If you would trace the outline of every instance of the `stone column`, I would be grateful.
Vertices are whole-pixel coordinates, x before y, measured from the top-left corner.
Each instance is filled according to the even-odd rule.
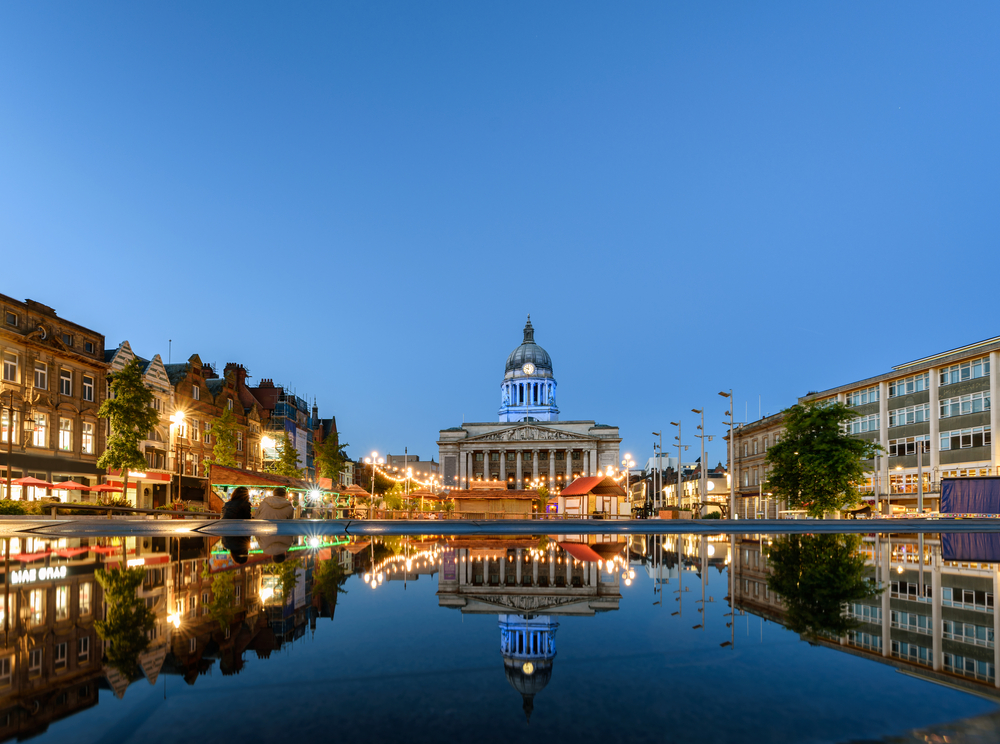
[[[882,446],[886,450],[880,458],[880,472],[879,476],[881,481],[880,498],[885,498],[887,494],[891,493],[888,476],[889,469],[888,446],[888,383],[884,381],[879,383],[879,442]]]
[[[565,471],[565,483],[568,484],[573,481],[572,475],[572,471],[573,467],[572,462],[572,449],[567,449],[565,453],[566,462]]]
[[[572,558],[567,552],[566,556],[566,583],[567,587],[572,587]]]
[[[516,464],[515,486],[518,490],[522,488],[522,477],[523,459],[521,450],[515,450]]]
[[[467,477],[467,454],[459,450],[459,480],[458,487],[463,488],[467,487],[462,483]]]
[[[507,478],[506,473],[506,451],[501,449],[499,456],[499,478],[503,483],[506,489]]]
[[[505,569],[507,561],[507,556],[505,554],[500,556],[499,565],[499,570],[500,584],[505,586]]]
[[[890,594],[891,560],[891,539],[887,537],[882,546],[883,555],[879,557],[883,563],[882,577],[884,590],[881,596],[882,626],[882,656],[887,658],[891,656],[891,613]]]
[[[537,481],[539,474],[539,451],[536,449],[532,451],[532,479]]]
[[[997,468],[1000,463],[1000,435],[998,431],[1000,427],[1000,406],[996,403],[1000,390],[1000,383],[998,379],[1000,375],[1000,352],[995,351],[990,353],[990,383],[991,405],[990,417],[992,444],[991,475],[999,474]],[[1000,649],[1000,641],[995,646]],[[1000,682],[1000,673],[996,677]]]
[[[548,556],[549,568],[549,586],[555,586],[555,573],[556,569],[555,556],[550,552]]]
[[[938,377],[939,373],[937,368],[929,369],[929,400],[931,412],[930,425],[930,477],[932,481],[939,481],[940,453],[940,423],[939,416],[940,412],[939,399]]]
[[[581,472],[582,476],[590,476],[589,463],[589,451],[583,449],[582,453],[581,468]]]
[[[597,587],[599,582],[599,578],[601,570],[600,564],[590,564],[590,585],[593,587]]]
[[[465,584],[465,565],[463,562],[465,549],[460,549],[456,551],[457,553],[456,557],[458,572],[458,582],[460,586]]]
[[[533,586],[538,586],[538,580],[539,566],[537,557],[532,558],[532,572]]]
[[[941,583],[941,565],[940,546],[931,546],[932,619],[932,668],[936,671],[941,671],[943,667],[943,655],[942,651],[943,641],[942,612]]]
[[[598,451],[596,447],[592,450],[591,461],[591,467],[592,475],[600,475],[600,464],[599,460]]]
[[[555,479],[556,475],[555,470],[555,450],[549,450],[548,455],[549,466],[548,469],[548,481],[546,485],[552,489],[554,489],[556,483]]]
[[[523,549],[519,548],[516,551],[515,561],[516,563],[516,582],[519,587],[521,584],[522,575]]]

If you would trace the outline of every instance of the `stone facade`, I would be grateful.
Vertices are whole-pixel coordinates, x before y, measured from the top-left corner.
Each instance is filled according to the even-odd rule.
[[[88,485],[96,484],[99,473],[96,462],[105,445],[106,430],[97,413],[106,395],[106,366],[104,358],[104,335],[58,317],[54,309],[32,300],[20,301],[0,294],[0,407],[0,454],[6,463],[0,474],[5,478],[8,463],[14,478],[30,475],[46,481],[73,480]],[[26,431],[25,420],[30,420],[34,430]]]

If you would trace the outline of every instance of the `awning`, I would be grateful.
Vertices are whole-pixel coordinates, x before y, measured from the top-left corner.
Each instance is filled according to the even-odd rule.
[[[589,546],[581,543],[560,542],[559,546],[568,553],[579,561],[590,562],[603,563],[602,557]]]
[[[77,548],[65,548],[52,551],[53,554],[60,557],[69,558],[86,553],[90,552],[91,548],[87,547],[81,547]]]
[[[49,489],[53,488],[53,484],[33,477],[26,477],[12,480],[12,485],[41,488],[45,488]]]
[[[49,555],[50,555],[50,551],[44,551],[42,552],[28,554],[20,553],[11,555],[11,560],[22,562],[30,562],[43,559]]]
[[[90,546],[87,550],[101,554],[110,555],[121,551],[121,546]]]
[[[91,491],[90,487],[80,483],[70,480],[53,484],[52,488],[58,490],[72,490]]]

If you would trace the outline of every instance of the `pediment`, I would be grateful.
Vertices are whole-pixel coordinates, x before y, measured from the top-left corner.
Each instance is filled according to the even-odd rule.
[[[465,442],[506,442],[529,441],[578,441],[582,440],[597,441],[595,437],[584,434],[563,431],[551,428],[529,424],[523,424],[468,438]]]
[[[590,600],[594,597],[584,596],[566,596],[522,595],[494,594],[496,595],[468,595],[467,599],[471,602],[477,602],[504,611],[512,611],[516,613],[544,614],[561,608],[565,609],[567,605],[582,604],[589,605]]]

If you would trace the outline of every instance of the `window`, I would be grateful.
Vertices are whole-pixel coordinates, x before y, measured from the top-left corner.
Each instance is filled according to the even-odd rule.
[[[65,451],[71,451],[73,447],[72,424],[72,420],[60,417],[59,422],[59,449]]]
[[[89,662],[90,650],[90,637],[83,637],[78,639],[77,647],[78,646],[77,660],[79,664],[83,664]]]
[[[34,386],[36,389],[47,390],[47,365],[42,362],[35,362],[34,382]]]
[[[94,400],[94,377],[84,375],[82,379],[82,388],[83,400],[93,402]]]
[[[991,648],[994,646],[994,632],[992,626],[978,626],[973,624],[946,620],[942,624],[943,638]]]
[[[54,667],[56,669],[65,669],[67,662],[68,643],[64,642],[55,645],[54,650],[55,650]]]
[[[0,685],[5,686],[10,684],[12,677],[12,666],[13,656],[8,656],[6,657],[0,658]]]
[[[79,606],[79,615],[88,615],[91,613],[92,591],[92,584],[89,582],[84,582],[79,584],[79,592],[78,596]]]
[[[880,419],[879,414],[874,413],[866,416],[860,416],[850,420],[844,426],[846,434],[858,434],[868,432],[878,432],[880,428]],[[779,441],[776,435],[775,442]]]
[[[72,335],[65,333],[61,334],[62,342],[66,345],[72,347],[73,343],[73,339]]]
[[[888,456],[892,457],[917,454],[918,447],[922,453],[928,453],[931,451],[930,446],[930,435],[922,435],[913,437],[895,439],[889,440]]]
[[[197,650],[197,639],[193,637],[189,639],[189,652],[194,654]]]
[[[199,473],[199,455],[196,453],[192,453],[191,460],[192,465],[192,469],[191,474],[197,476]]]
[[[40,674],[42,665],[43,655],[42,649],[31,649],[29,656],[29,676],[36,676]]]
[[[748,455],[748,443],[744,442],[742,448],[742,453],[743,457],[747,457]]]
[[[28,621],[29,627],[44,623],[44,611],[45,591],[41,589],[31,590],[29,597],[29,612]]]
[[[19,383],[19,358],[16,354],[5,352],[3,355],[3,381]]]
[[[990,592],[952,587],[943,587],[941,591],[942,597],[942,605],[946,607],[953,607],[990,612],[994,612],[994,595]]]
[[[991,682],[995,681],[995,669],[994,664],[948,653],[943,653],[943,665],[945,670],[957,674]]]
[[[94,454],[94,427],[93,423],[87,422],[82,422],[82,429],[81,446],[83,454]]]
[[[203,427],[202,434],[203,440],[205,444],[210,444],[210,436],[211,424],[207,421],[203,423]]]
[[[940,451],[986,446],[991,445],[991,426],[984,426],[943,432],[940,433]]]
[[[199,441],[200,431],[199,422],[195,421],[192,421],[191,436],[192,441],[196,442]]]
[[[990,375],[990,366],[989,357],[985,357],[940,369],[939,382],[942,386],[981,377],[985,377]]]
[[[910,643],[895,641],[891,641],[891,650],[892,656],[925,665],[931,665],[931,651],[929,648]]]
[[[978,393],[946,399],[940,402],[940,418],[945,418],[960,415],[985,411],[990,411],[990,391],[985,391]]]
[[[237,451],[243,451],[243,431],[236,431],[236,447]],[[494,454],[494,458],[498,458],[498,454]]]
[[[33,415],[35,428],[32,434],[32,445],[36,447],[47,447],[47,415],[43,413],[36,413]]]
[[[889,383],[889,397],[896,397],[922,391],[929,389],[929,371],[925,373],[893,381]]]
[[[95,348],[93,342],[89,341],[85,341],[84,344],[85,351],[88,353],[94,353]]]
[[[910,612],[905,612],[891,611],[891,623],[892,627],[903,628],[917,633],[930,634],[932,630],[931,617]]]
[[[158,412],[162,412],[162,405],[161,401],[158,397],[154,397],[151,403],[151,407]]]
[[[930,420],[930,403],[902,408],[893,410],[889,412],[889,427],[895,427],[910,424],[926,422]]]
[[[758,454],[758,440],[754,439],[753,442],[753,454],[756,455]]]
[[[237,603],[241,601],[242,591],[242,585],[238,583],[235,587],[235,600]]]
[[[5,315],[5,319],[7,324],[16,328],[18,324],[18,316],[14,313],[6,310]]]
[[[866,389],[853,391],[847,394],[845,400],[846,405],[854,407],[879,401],[879,386],[874,386]]]
[[[72,396],[72,371],[65,369],[61,369],[60,371],[59,394],[67,396]]]
[[[192,388],[192,396],[194,400],[200,400],[200,388],[195,384]]]
[[[17,411],[13,412],[13,433],[9,424],[10,409],[4,408],[0,413],[0,442],[7,443],[9,434],[13,436],[13,440],[15,443],[19,440],[17,435],[19,429]]]
[[[229,411],[233,410],[233,403],[232,399],[228,399],[226,402],[226,406]]]
[[[55,593],[56,607],[56,620],[65,620],[69,615],[69,587],[66,585],[56,587]]]

